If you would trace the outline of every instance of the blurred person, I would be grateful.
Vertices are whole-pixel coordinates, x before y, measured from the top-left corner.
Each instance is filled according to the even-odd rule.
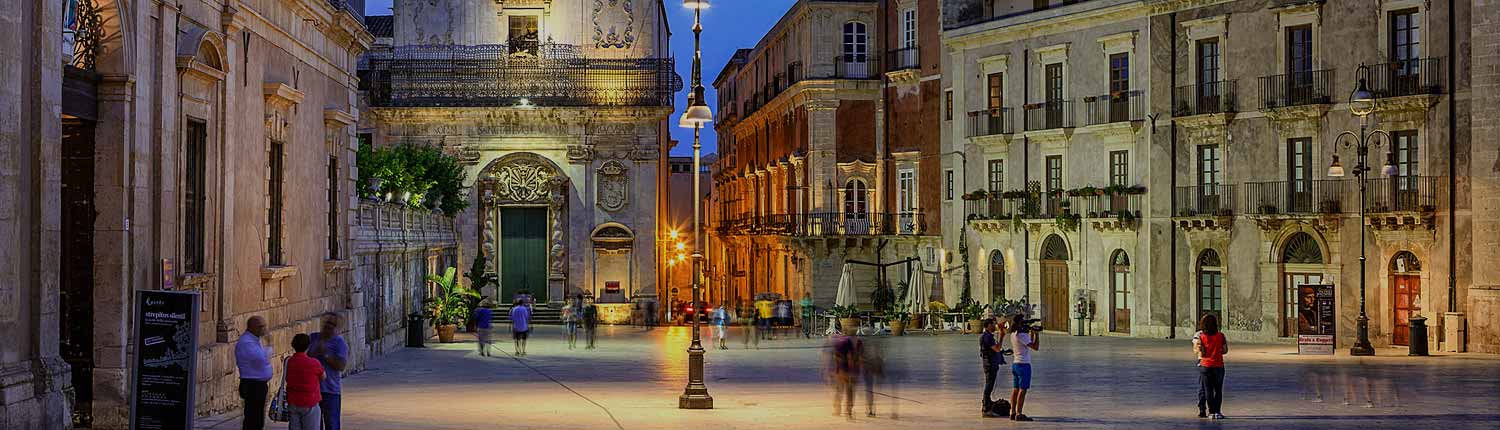
[[[860,364],[859,369],[864,381],[866,400],[866,417],[876,417],[875,406],[875,389],[877,385],[887,382],[887,376],[883,349],[881,343],[876,341],[858,342],[858,349]]]
[[[511,322],[511,328],[514,345],[515,354],[518,356],[526,356],[526,346],[531,326],[531,319],[532,313],[530,307],[525,305],[526,299],[523,297],[518,297],[514,302],[509,314]]]
[[[481,356],[490,356],[489,350],[492,344],[492,324],[493,314],[491,302],[487,299],[481,303],[479,308],[474,313],[477,340],[479,352]]]
[[[582,323],[585,331],[586,341],[586,349],[595,349],[596,345],[596,331],[598,319],[598,310],[592,297],[585,298],[585,304],[582,309]]]
[[[337,313],[327,312],[322,316],[321,331],[309,334],[311,345],[307,353],[308,356],[319,360],[323,366],[325,375],[320,384],[320,397],[319,408],[323,423],[323,430],[341,430],[341,373],[346,369],[349,351],[348,345],[339,333],[341,319]]]
[[[803,337],[810,339],[816,322],[815,315],[815,306],[810,292],[804,292],[803,296],[799,302],[802,330]]]
[[[852,411],[854,403],[854,379],[858,376],[860,367],[860,339],[851,335],[839,334],[830,338],[829,358],[826,372],[834,389],[834,416],[842,415],[853,421]]]
[[[306,334],[298,333],[292,340],[293,355],[287,359],[285,374],[286,403],[288,403],[290,415],[289,430],[318,430],[322,424],[320,404],[321,398],[321,389],[320,384],[327,376],[320,362],[306,355],[311,343],[311,337]]]
[[[714,328],[715,339],[719,349],[727,349],[726,338],[726,332],[731,318],[729,312],[726,307],[721,305],[715,309],[712,315],[711,323]]]
[[[261,341],[267,334],[267,327],[264,319],[258,316],[251,316],[246,323],[246,329],[237,342],[235,348],[235,361],[239,374],[239,394],[243,401],[243,415],[242,428],[246,430],[263,430],[266,416],[266,403],[268,395],[268,383],[275,373],[269,360],[270,353]]]
[[[1005,364],[1001,352],[1001,343],[994,334],[998,323],[993,319],[984,319],[983,324],[983,330],[979,342],[983,373],[985,381],[982,400],[982,416],[994,418],[1003,416],[992,410],[993,401],[991,396],[1000,367]]]
[[[1217,317],[1211,313],[1203,315],[1200,321],[1201,330],[1193,336],[1199,359],[1200,384],[1198,405],[1200,418],[1210,417],[1214,419],[1225,419],[1221,412],[1223,383],[1225,373],[1223,356],[1228,352],[1227,339],[1219,329]]]
[[[759,336],[767,340],[772,339],[770,331],[773,314],[773,308],[774,304],[769,300],[764,298],[755,301],[754,305],[756,310],[756,314]]]
[[[565,325],[565,339],[567,342],[569,350],[576,349],[577,332],[578,324],[577,317],[578,317],[575,306],[577,302],[572,298],[568,298],[561,310],[561,318]]]
[[[1012,319],[1009,331],[1009,340],[1014,351],[1014,358],[1012,366],[1013,388],[1010,402],[1012,406],[1011,419],[1015,421],[1034,421],[1022,413],[1024,407],[1026,395],[1031,386],[1032,371],[1031,364],[1031,351],[1039,349],[1040,331],[1027,324],[1024,315],[1015,315]]]

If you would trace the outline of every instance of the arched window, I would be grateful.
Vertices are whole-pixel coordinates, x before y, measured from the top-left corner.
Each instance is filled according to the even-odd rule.
[[[992,301],[1005,298],[1005,292],[1006,272],[1004,256],[1000,250],[993,250],[990,256],[990,281],[992,294],[991,299]]]
[[[868,189],[864,181],[857,179],[852,179],[846,183],[844,195],[844,212],[847,217],[851,217],[864,218],[868,207]]]
[[[1113,332],[1130,333],[1131,292],[1130,279],[1130,263],[1127,253],[1123,250],[1116,250],[1111,259],[1111,288],[1112,292],[1111,303],[1112,316],[1110,328]]]
[[[1214,314],[1222,323],[1223,319],[1223,274],[1221,260],[1217,252],[1212,249],[1207,249],[1200,254],[1197,260],[1197,281],[1199,312],[1200,319],[1203,314]]]
[[[858,21],[852,21],[845,23],[843,31],[843,61],[850,63],[866,63],[868,60],[868,34],[866,24]]]
[[[1407,274],[1421,272],[1421,263],[1413,253],[1404,250],[1395,254],[1392,259],[1390,265],[1390,272],[1397,274]]]
[[[1321,248],[1312,236],[1304,232],[1298,232],[1288,239],[1283,250],[1283,263],[1306,264],[1322,264],[1324,260]]]
[[[1280,320],[1281,335],[1285,337],[1294,336],[1297,332],[1297,291],[1301,285],[1316,285],[1324,283],[1324,277],[1320,269],[1284,267],[1283,292],[1281,296]],[[1283,263],[1289,265],[1301,265],[1324,264],[1325,260],[1321,247],[1313,236],[1305,232],[1296,232],[1285,241],[1281,255]]]
[[[1069,253],[1066,244],[1060,236],[1054,234],[1047,237],[1044,242],[1040,256],[1041,260],[1069,260]]]

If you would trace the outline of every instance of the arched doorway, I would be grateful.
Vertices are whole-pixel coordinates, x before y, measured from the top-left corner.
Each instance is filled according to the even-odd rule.
[[[1223,313],[1224,307],[1223,300],[1224,296],[1223,285],[1223,266],[1219,255],[1214,249],[1205,249],[1199,256],[1197,260],[1197,301],[1199,311],[1198,315],[1201,320],[1202,315],[1213,314],[1223,324]]]
[[[1324,252],[1314,237],[1305,232],[1296,232],[1284,242],[1281,255],[1283,277],[1280,312],[1281,336],[1288,337],[1297,334],[1297,289],[1303,285],[1316,285],[1324,283],[1324,277],[1317,267],[1310,266],[1325,264]]]
[[[1130,262],[1128,256],[1124,250],[1116,250],[1111,257],[1111,318],[1110,327],[1111,331],[1119,333],[1130,333],[1131,295]]]
[[[1068,331],[1069,327],[1068,318],[1069,301],[1068,292],[1068,272],[1067,261],[1070,257],[1065,241],[1059,236],[1054,234],[1049,236],[1044,240],[1040,255],[1041,265],[1042,300],[1043,327],[1050,330]]]
[[[482,239],[481,250],[487,257],[491,270],[499,275],[500,283],[496,297],[504,303],[520,292],[530,293],[537,302],[561,298],[561,288],[566,276],[566,244],[562,222],[567,218],[564,212],[567,190],[567,180],[560,169],[548,159],[533,153],[513,153],[497,158],[482,170],[475,185],[481,197],[480,235]]]
[[[1421,263],[1413,253],[1404,250],[1395,254],[1390,263],[1389,271],[1390,275],[1390,283],[1393,296],[1393,320],[1392,345],[1408,345],[1410,340],[1410,332],[1409,319],[1414,314],[1420,313],[1421,281]]]
[[[1005,290],[1006,274],[1005,262],[1003,253],[999,250],[995,250],[991,252],[989,266],[990,264],[990,278],[991,302],[1006,298]]]

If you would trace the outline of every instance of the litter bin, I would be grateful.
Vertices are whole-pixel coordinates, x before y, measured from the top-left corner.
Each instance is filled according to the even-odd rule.
[[[1428,356],[1428,343],[1427,328],[1425,324],[1426,317],[1417,316],[1409,318],[1410,335],[1409,356]]]
[[[424,347],[424,338],[423,327],[424,323],[422,314],[418,313],[412,313],[408,315],[407,324],[407,339],[406,346],[416,348]]]

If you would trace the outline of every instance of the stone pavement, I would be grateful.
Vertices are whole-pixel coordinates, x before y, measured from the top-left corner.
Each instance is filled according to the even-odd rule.
[[[347,429],[715,429],[894,428],[933,427],[948,429],[1011,428],[1218,428],[1234,429],[1387,428],[1500,429],[1500,357],[1465,354],[1420,358],[1398,355],[1391,349],[1374,358],[1297,356],[1291,345],[1230,345],[1224,411],[1229,420],[1212,421],[1196,419],[1196,373],[1188,341],[1042,335],[1040,352],[1034,352],[1034,381],[1025,412],[1038,421],[1022,423],[980,417],[977,398],[982,388],[975,336],[946,334],[866,338],[883,349],[893,382],[877,388],[876,418],[864,416],[864,389],[858,390],[854,420],[833,416],[831,389],[823,382],[822,339],[781,339],[761,342],[759,350],[745,348],[734,331],[730,351],[710,349],[706,357],[707,383],[716,403],[712,411],[686,411],[675,408],[686,379],[686,349],[691,331],[681,326],[650,331],[629,327],[601,327],[599,349],[568,351],[556,326],[539,326],[523,359],[499,352],[493,357],[478,357],[473,341],[398,351],[372,363],[367,370],[344,380],[344,417]],[[1009,373],[1003,371],[996,392],[1009,395]],[[509,352],[509,340],[496,344]],[[1324,402],[1312,400],[1320,390]]]

